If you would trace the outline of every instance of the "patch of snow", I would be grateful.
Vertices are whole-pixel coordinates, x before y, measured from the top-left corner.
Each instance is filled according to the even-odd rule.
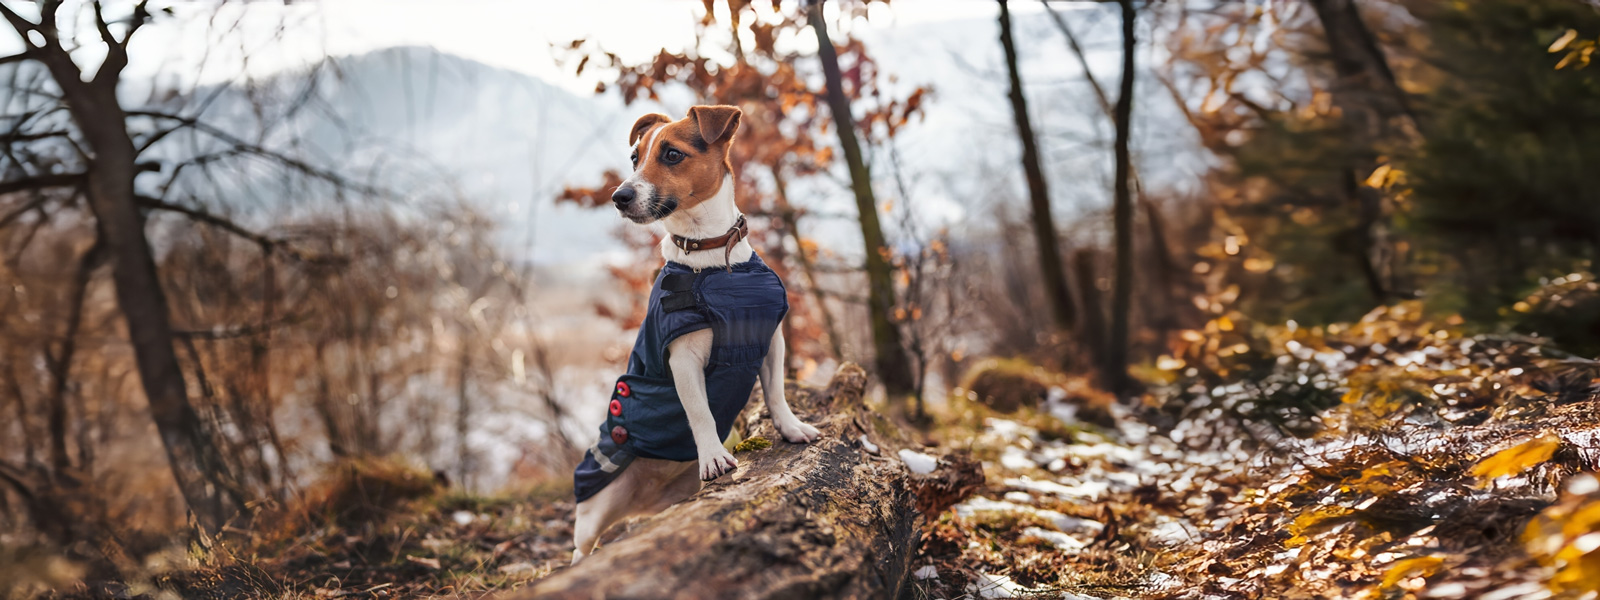
[[[1004,494],[1003,499],[1007,501],[1019,503],[1032,503],[1034,499],[1032,495],[1026,492],[1020,491],[1011,491]]]
[[[914,578],[918,580],[937,579],[938,577],[938,573],[937,568],[933,565],[926,565],[916,570],[913,574]]]
[[[1109,491],[1109,484],[1102,481],[1088,481],[1069,486],[1057,482],[1045,480],[1036,480],[1026,477],[1008,478],[1003,481],[1004,485],[1023,489],[1035,492],[1054,495],[1067,498],[1095,500]]]
[[[1169,545],[1176,545],[1190,542],[1196,538],[1199,533],[1184,519],[1174,519],[1163,515],[1158,517],[1159,524],[1152,528],[1148,536],[1159,543]]]
[[[1003,451],[1000,460],[1001,466],[1007,469],[1017,471],[1034,468],[1036,464],[1030,456],[1023,450],[1014,446],[1007,446]]]
[[[452,520],[458,525],[464,526],[472,523],[475,517],[471,512],[463,510],[459,510],[452,513]]]
[[[1097,533],[1105,526],[1097,521],[1069,516],[1056,511],[1040,509],[1003,500],[999,501],[980,496],[976,496],[955,506],[958,517],[970,518],[981,512],[1006,512],[1033,515],[1048,521],[1059,531]]]
[[[1067,551],[1075,551],[1084,548],[1086,544],[1062,532],[1052,531],[1037,527],[1028,527],[1022,530],[1021,535],[1042,539],[1050,543],[1060,550]]]
[[[907,449],[900,449],[899,456],[909,470],[916,474],[927,474],[933,472],[937,467],[938,461],[935,457],[925,454]]]
[[[1097,597],[1073,593],[1074,592],[1064,592],[1060,600],[1104,600]]]
[[[987,432],[1009,442],[1021,438],[1037,439],[1039,435],[1037,429],[1023,425],[1014,421],[995,418],[985,418],[985,425]]]
[[[1067,446],[1069,455],[1085,459],[1097,459],[1126,464],[1133,464],[1141,462],[1147,458],[1144,453],[1128,447],[1110,443],[1096,443],[1094,444],[1083,444]]]
[[[863,449],[872,455],[876,455],[880,454],[880,449],[877,445],[870,441],[866,435],[862,435],[859,439],[860,444]]]
[[[1551,591],[1541,583],[1535,582],[1527,582],[1505,587],[1492,591],[1486,592],[1478,596],[1479,600],[1541,600],[1552,597]]]
[[[1461,598],[1466,596],[1468,591],[1467,587],[1463,584],[1458,582],[1447,582],[1433,587],[1427,590],[1425,597],[1430,598]]]
[[[991,599],[1001,599],[1016,598],[1023,594],[1031,594],[1033,591],[1015,582],[1009,577],[1002,575],[992,575],[987,573],[979,572],[976,581],[967,586],[967,592],[977,594],[978,598]]]
[[[1158,571],[1153,571],[1144,578],[1144,585],[1155,591],[1171,590],[1180,587],[1183,583],[1181,579],[1172,575]]]

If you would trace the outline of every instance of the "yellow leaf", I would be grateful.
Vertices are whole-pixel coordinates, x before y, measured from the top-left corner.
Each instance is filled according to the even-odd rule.
[[[1381,165],[1374,170],[1364,182],[1368,187],[1379,188],[1383,187],[1386,178],[1392,169],[1389,165]]]
[[[1555,69],[1559,70],[1564,68],[1570,64],[1580,56],[1576,51],[1568,54],[1556,64]]]
[[[1519,474],[1528,469],[1549,460],[1561,443],[1561,438],[1554,434],[1547,433],[1526,442],[1498,452],[1482,461],[1472,469],[1472,475],[1483,478],[1480,487],[1487,487],[1497,477]]]
[[[1555,53],[1560,51],[1567,47],[1571,42],[1577,38],[1578,32],[1574,29],[1569,29],[1566,33],[1552,43],[1548,50],[1549,53]]]
[[[1347,507],[1335,505],[1331,506],[1320,506],[1306,511],[1295,518],[1288,528],[1293,537],[1284,543],[1285,548],[1293,548],[1303,545],[1309,541],[1306,535],[1319,527],[1351,515],[1355,511]]]
[[[1398,561],[1386,571],[1381,587],[1390,588],[1405,580],[1418,576],[1426,578],[1433,575],[1444,562],[1441,558],[1434,556],[1424,556],[1405,559]]]

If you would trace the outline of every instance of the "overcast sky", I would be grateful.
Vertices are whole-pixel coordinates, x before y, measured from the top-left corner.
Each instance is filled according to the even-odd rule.
[[[488,64],[534,75],[573,91],[592,91],[598,72],[583,80],[557,67],[549,46],[587,38],[631,61],[646,58],[663,48],[678,49],[693,42],[694,25],[704,8],[700,0],[327,0],[316,2],[157,2],[151,6],[173,11],[171,15],[161,14],[135,36],[131,49],[130,77],[160,76],[209,83],[237,78],[243,72],[259,75],[306,64],[328,55],[349,55],[397,45],[426,46]],[[994,18],[995,5],[977,0],[896,0],[891,7],[875,3],[867,20],[852,25],[876,29],[905,24],[973,18]],[[68,2],[62,10],[63,30],[95,35],[85,2]],[[86,43],[74,56],[82,65],[96,66],[104,53],[97,43]],[[6,6],[34,18],[38,10],[32,1],[5,0]],[[0,52],[11,53],[22,49],[19,37],[0,33]],[[127,15],[133,1],[108,1],[108,14]],[[782,41],[804,51],[816,45],[809,35]],[[1038,12],[1037,3],[1018,3],[1016,13]],[[765,18],[773,18],[767,3],[757,1],[758,12]]]

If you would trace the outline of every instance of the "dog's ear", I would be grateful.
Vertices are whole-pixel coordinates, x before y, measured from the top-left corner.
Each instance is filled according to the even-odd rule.
[[[738,107],[723,105],[695,106],[689,110],[689,115],[697,124],[701,137],[708,144],[714,144],[731,139],[740,124],[742,112]]]
[[[670,121],[670,118],[664,115],[656,113],[650,113],[639,118],[635,123],[630,131],[628,142],[629,147],[634,146],[643,135],[647,131],[653,126],[659,123]]]

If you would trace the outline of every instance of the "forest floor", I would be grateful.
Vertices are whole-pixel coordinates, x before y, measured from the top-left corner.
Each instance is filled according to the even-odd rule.
[[[1064,378],[1034,374],[1050,393],[1039,409],[999,414],[973,403],[941,433],[949,446],[968,448],[984,461],[989,487],[936,519],[914,566],[917,598],[1308,598],[1472,598],[1491,600],[1595,597],[1600,586],[1600,485],[1593,475],[1600,449],[1600,364],[1559,354],[1526,337],[1470,336],[1421,320],[1413,305],[1375,311],[1356,325],[1324,329],[1264,328],[1215,321],[1188,357],[1163,357],[1169,372],[1146,374],[1158,383],[1138,410],[1113,406]]]
[[[1488,600],[1595,597],[1600,583],[1600,484],[1593,476],[1600,448],[1600,363],[1554,352],[1534,338],[1463,334],[1452,326],[1423,321],[1413,305],[1376,310],[1357,324],[1324,328],[1266,327],[1221,317],[1193,336],[1193,345],[1140,375],[1151,386],[1139,407],[1124,408],[1077,379],[1003,360],[990,365],[993,374],[936,410],[925,454],[902,452],[909,469],[939,468],[931,457],[962,450],[983,461],[987,483],[978,493],[928,521],[906,594],[912,598],[1210,599],[1215,598],[1478,598]],[[248,541],[145,559],[150,574],[132,583],[85,584],[54,596],[81,598],[383,598],[481,595],[525,586],[565,566],[570,556],[572,502],[561,486],[484,499],[439,490],[426,473],[380,463],[351,465],[296,512],[256,526]]]

